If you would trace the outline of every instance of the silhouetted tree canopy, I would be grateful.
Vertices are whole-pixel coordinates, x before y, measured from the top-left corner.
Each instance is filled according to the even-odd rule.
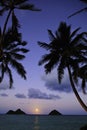
[[[20,10],[37,11],[41,11],[41,10],[37,8],[32,4],[29,3],[29,0],[0,0],[0,16],[4,16],[4,13],[6,13],[5,15],[7,14],[6,18],[4,22],[3,29],[1,26],[0,29],[0,82],[2,82],[5,75],[5,74],[8,75],[9,79],[10,88],[12,87],[13,81],[13,75],[11,70],[12,68],[16,70],[19,75],[23,78],[26,79],[26,72],[24,67],[20,61],[24,59],[25,58],[25,54],[30,50],[26,49],[27,42],[22,40],[22,35],[23,34],[19,33],[19,28],[21,27],[18,19],[16,15],[15,10]],[[9,21],[9,19],[11,20],[10,23],[10,29],[7,25]]]
[[[12,68],[16,70],[19,75],[25,79],[26,79],[26,72],[23,65],[19,62],[25,58],[25,52],[26,54],[29,50],[24,47],[28,44],[27,43],[26,41],[22,41],[22,37],[21,33],[17,33],[15,36],[13,31],[10,27],[7,32],[4,34],[2,44],[2,49],[0,55],[0,75],[1,73],[0,80],[1,83],[6,73],[7,76],[8,74],[10,86],[11,88],[13,83],[13,78],[11,70]],[[2,38],[2,34],[0,30],[0,39]]]
[[[86,32],[78,33],[78,32],[80,28],[78,28],[71,33],[71,26],[68,26],[65,22],[61,22],[59,26],[59,27],[55,33],[54,35],[51,30],[48,30],[48,33],[50,37],[50,42],[48,43],[42,42],[38,42],[38,45],[43,48],[46,49],[49,53],[46,54],[41,57],[43,58],[39,61],[39,65],[41,65],[45,64],[44,67],[46,74],[50,73],[56,66],[57,68],[58,80],[60,84],[64,76],[65,68],[67,68],[71,85],[74,92],[78,100],[84,109],[87,111],[87,107],[83,102],[80,97],[76,89],[75,84],[76,83],[78,82],[78,78],[79,76],[82,80],[82,88],[84,92],[85,90],[83,89],[87,86],[83,85],[85,84],[83,83],[87,81],[87,70],[85,74],[85,71],[84,71],[87,66],[87,34]],[[84,76],[80,73],[83,72],[84,72]],[[83,64],[84,66],[84,67],[82,66]]]

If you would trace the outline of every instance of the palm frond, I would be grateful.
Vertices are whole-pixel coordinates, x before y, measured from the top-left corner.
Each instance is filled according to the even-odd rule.
[[[13,59],[11,59],[10,62],[11,66],[15,69],[16,69],[18,74],[23,78],[26,79],[26,72],[22,64]]]
[[[43,48],[47,50],[50,50],[51,49],[51,45],[44,42],[39,42],[38,40],[38,45]]]
[[[69,58],[69,60],[70,64],[69,62],[71,69],[72,67],[72,74],[73,80],[76,85],[78,85],[78,74],[79,62],[81,62],[80,59],[77,59]]]
[[[0,64],[0,72],[1,70],[0,82],[1,83],[4,77],[5,69],[4,65],[2,64],[4,63]]]
[[[0,9],[0,15],[1,17],[6,10],[7,10],[6,7],[2,7],[4,8]]]
[[[79,34],[72,40],[71,44],[72,46],[76,45],[83,40],[85,34],[86,36],[87,34],[86,32],[83,32]]]
[[[23,48],[16,48],[11,50],[13,51],[11,52],[19,52],[26,53],[30,50]]]
[[[74,43],[74,48],[79,49],[76,51],[80,53],[84,51],[85,53],[87,51],[87,47],[86,43],[83,38],[81,39],[78,38],[77,41],[79,42],[75,45]]]
[[[83,36],[82,40],[87,44],[87,38],[84,38]]]
[[[44,63],[49,61],[51,58],[51,54],[46,54],[44,55],[43,55],[41,60],[39,61],[39,65],[45,64]]]
[[[12,29],[13,31],[17,31],[18,33],[18,28],[20,28],[20,25],[18,20],[13,10],[12,15]]]
[[[17,5],[23,4],[24,3],[29,1],[27,0],[14,0],[14,4]]]
[[[28,44],[26,43],[28,42],[24,41],[18,44],[21,44],[19,45],[25,46]]]
[[[81,86],[84,94],[86,94],[85,87],[86,89],[86,80],[84,79],[82,79],[82,83]]]
[[[34,8],[36,7],[32,4],[22,4],[24,5],[20,5],[20,6],[16,8],[23,10],[27,10],[36,11],[41,11],[41,9]]]
[[[20,48],[20,50],[22,53],[26,53],[30,51],[29,50],[24,48]]]
[[[64,22],[61,22],[58,29],[58,32],[61,39],[61,43],[64,45],[65,41],[67,45],[68,44],[70,39],[70,32],[71,26],[66,26],[68,25]]]
[[[78,14],[84,11],[87,11],[87,7],[86,7],[84,8],[83,8],[70,15],[67,17],[69,18]]]
[[[50,58],[50,59],[47,64],[44,65],[45,70],[46,74],[50,73],[53,69],[53,68],[57,66],[58,62],[60,57],[55,54],[56,53],[51,53]]]
[[[85,87],[86,89],[86,80],[84,78],[82,81],[82,85],[81,86],[84,94],[86,94]]]
[[[64,73],[64,69],[59,66],[58,71],[58,80],[60,84],[61,82],[61,81],[63,78]]]
[[[79,77],[83,79],[86,79],[87,81],[87,64],[84,65],[79,68]],[[86,63],[87,63],[87,62],[86,61]]]
[[[66,31],[70,30],[71,26],[66,26],[68,25],[64,22],[61,22],[59,26],[58,30],[60,34],[65,33],[65,31]]]
[[[13,84],[13,78],[12,73],[9,67],[7,65],[6,69],[6,73],[7,73],[9,77],[9,81],[10,87],[11,88]]]
[[[87,68],[87,65],[85,65],[81,67],[76,67],[76,70],[75,68],[72,74],[73,79],[76,84],[78,84],[78,79],[79,77],[82,81],[81,82],[81,87],[83,91],[84,95],[86,92],[85,91],[87,78],[87,70],[86,72]]]
[[[58,29],[55,33],[56,37],[56,39],[60,40],[60,37]]]
[[[73,80],[76,85],[78,85],[78,71],[74,71],[72,74]]]
[[[74,59],[70,57],[69,59],[68,57],[68,62],[72,68],[72,70],[74,70],[78,69],[79,65],[78,64],[78,60],[76,59]]]
[[[13,50],[17,47],[21,45],[18,43],[15,43],[11,44],[9,46],[9,43],[6,49],[9,50]],[[5,47],[4,46],[4,48],[5,48]]]
[[[69,37],[72,38],[76,35],[76,34],[81,28],[80,27],[78,28],[72,32],[71,36]]]
[[[7,46],[6,44],[11,43],[11,44],[15,42],[21,42],[22,41],[22,37],[21,33],[17,33],[17,31],[15,36],[15,29],[13,32],[12,28],[8,28],[8,29],[5,34],[4,37],[4,44]]]
[[[48,29],[48,33],[49,35],[50,41],[52,41],[56,38],[55,37],[50,29],[49,31]]]
[[[11,44],[7,44],[8,46],[7,47],[5,46],[7,50],[12,50],[16,49],[20,46],[26,46],[27,44],[27,42],[25,41],[21,42],[14,43],[14,42]],[[27,52],[30,50],[26,49],[26,53]],[[19,51],[19,50],[18,49],[18,51]]]
[[[26,57],[24,55],[12,52],[10,52],[11,56],[15,58],[17,60],[22,60]]]
[[[65,57],[62,57],[60,61],[57,69],[58,79],[58,80],[60,84],[62,80],[64,75],[64,70],[66,66]]]

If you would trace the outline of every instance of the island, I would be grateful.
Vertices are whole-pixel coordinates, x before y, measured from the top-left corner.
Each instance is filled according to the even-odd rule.
[[[56,110],[54,110],[50,112],[49,115],[63,115],[61,113]]]
[[[23,115],[27,114],[20,109],[15,110],[17,111],[10,110],[5,114],[15,114],[19,115],[20,114],[25,114]]]

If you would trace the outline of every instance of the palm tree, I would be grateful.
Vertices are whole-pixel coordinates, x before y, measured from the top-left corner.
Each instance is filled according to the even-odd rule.
[[[1,17],[4,13],[4,12],[8,11],[8,14],[4,24],[3,32],[3,36],[6,30],[7,24],[10,16],[12,13],[12,23],[13,25],[13,21],[16,20],[16,22],[15,22],[18,27],[19,27],[18,19],[17,18],[15,14],[15,10],[21,10],[25,11],[23,10],[36,11],[42,11],[40,9],[34,8],[36,7],[32,4],[29,4],[28,0],[0,0],[0,13]]]
[[[70,82],[73,90],[79,102],[86,111],[87,111],[87,107],[82,100],[79,95],[76,89],[75,82],[74,84],[75,78],[73,76],[75,70],[80,67],[81,63],[84,63],[85,60],[87,63],[87,44],[85,44],[85,35],[87,35],[87,33],[83,32],[84,33],[77,34],[80,28],[78,28],[74,31],[71,34],[71,26],[67,26],[65,22],[61,22],[59,27],[55,34],[55,36],[50,29],[48,31],[50,38],[51,42],[49,43],[42,42],[38,42],[38,45],[43,48],[50,52],[42,56],[42,58],[39,62],[39,65],[45,64],[44,66],[46,74],[50,73],[53,69],[53,68],[57,67],[58,80],[60,84],[64,75],[64,71],[66,67],[67,68]]]
[[[23,10],[36,11],[40,11],[40,9],[34,8],[36,7],[32,4],[29,4],[29,1],[27,0],[0,0],[0,16],[2,16],[6,11],[7,13],[7,14],[5,22],[4,21],[3,29],[0,28],[0,69],[1,73],[0,80],[1,83],[4,77],[4,74],[8,74],[9,75],[10,87],[11,87],[13,83],[13,79],[12,74],[10,66],[9,68],[10,65],[17,70],[18,74],[22,76],[25,80],[26,78],[26,72],[23,66],[19,61],[20,60],[24,59],[25,57],[22,53],[26,53],[29,51],[23,47],[27,44],[27,43],[21,39],[22,37],[22,36],[19,32],[20,25],[17,16],[16,18],[15,10],[21,10],[25,11]],[[12,23],[12,24],[10,29],[7,29],[7,26],[10,16],[12,21],[10,24]],[[20,48],[21,47],[23,48]],[[20,53],[21,52],[21,55]]]
[[[16,35],[14,35],[14,33],[11,27],[9,30],[8,28],[8,31],[4,34],[3,41],[1,40],[0,42],[2,42],[1,45],[2,43],[2,48],[0,52],[0,81],[1,83],[3,79],[5,74],[8,75],[9,79],[10,89],[12,86],[13,82],[13,78],[11,69],[14,68],[17,72],[22,78],[26,79],[26,72],[24,68],[24,67],[20,61],[24,59],[25,57],[25,55],[23,55],[29,51],[29,50],[24,47],[28,44],[26,43],[28,42],[22,41],[22,37],[21,33],[19,33]],[[0,39],[2,39],[2,36],[3,34],[0,27]]]
[[[87,11],[87,6],[77,11],[69,16],[67,17],[69,18],[80,13],[84,11]],[[85,3],[86,4],[87,4],[87,0],[79,0]]]

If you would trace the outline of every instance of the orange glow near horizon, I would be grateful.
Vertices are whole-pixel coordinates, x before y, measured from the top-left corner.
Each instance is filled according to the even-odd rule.
[[[35,108],[35,114],[40,114],[40,110],[37,108]]]

